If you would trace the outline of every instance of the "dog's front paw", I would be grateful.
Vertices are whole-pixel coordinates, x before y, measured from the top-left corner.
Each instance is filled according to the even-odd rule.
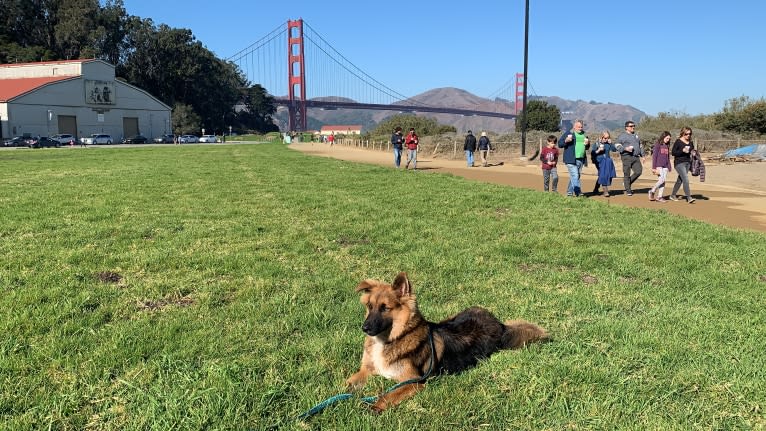
[[[375,414],[380,414],[387,408],[387,404],[385,401],[379,400],[373,404],[372,403],[369,407],[370,411]]]
[[[363,387],[366,382],[367,377],[362,373],[356,373],[346,380],[347,390],[350,392],[354,392],[359,390]]]

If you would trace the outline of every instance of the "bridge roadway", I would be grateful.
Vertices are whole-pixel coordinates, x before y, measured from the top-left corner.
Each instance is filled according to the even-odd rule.
[[[428,112],[460,115],[469,116],[478,116],[508,119],[515,119],[517,115],[513,114],[464,109],[441,107],[431,107],[419,105],[375,104],[369,104],[352,102],[348,102],[307,100],[305,103],[307,108],[336,109],[384,110],[404,112]],[[290,106],[291,102],[287,99],[281,98],[275,98],[275,104],[282,106]],[[294,101],[295,105],[300,102]]]

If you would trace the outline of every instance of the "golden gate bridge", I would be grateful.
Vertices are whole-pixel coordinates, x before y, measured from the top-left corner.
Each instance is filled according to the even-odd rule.
[[[260,84],[275,98],[276,104],[288,108],[289,130],[302,131],[307,130],[307,112],[308,108],[383,110],[403,112],[423,112],[514,119],[523,108],[522,93],[524,74],[515,73],[515,81],[510,81],[492,96],[508,101],[513,99],[514,103],[489,112],[478,107],[464,107],[432,106],[413,97],[406,96],[380,82],[362,70],[340,53],[306,22],[299,20],[288,20],[286,26],[280,25],[257,41],[227,59],[238,66],[249,82]]]

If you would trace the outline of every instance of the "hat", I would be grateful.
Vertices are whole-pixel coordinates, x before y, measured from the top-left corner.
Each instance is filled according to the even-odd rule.
[[[481,135],[482,137],[486,137],[487,135],[487,133],[486,132],[482,132]]]

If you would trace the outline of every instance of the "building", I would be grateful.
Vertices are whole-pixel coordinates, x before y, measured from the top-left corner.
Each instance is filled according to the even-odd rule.
[[[171,133],[171,108],[143,90],[116,78],[114,66],[102,60],[87,59],[33,63],[0,64],[0,138],[10,138],[16,136],[50,136],[56,134],[70,134],[81,137],[97,133],[111,134],[116,142],[124,137],[140,134],[150,137]]]
[[[320,130],[320,136],[329,136],[330,134],[339,135],[361,135],[362,125],[323,125]]]

